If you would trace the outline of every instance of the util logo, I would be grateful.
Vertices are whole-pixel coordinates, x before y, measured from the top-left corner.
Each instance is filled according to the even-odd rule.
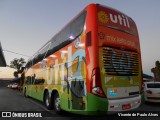
[[[108,22],[110,18],[110,21],[116,24],[119,24],[126,27],[130,28],[129,20],[127,16],[122,15],[118,14],[117,15],[115,14],[110,13],[107,15],[104,11],[100,11],[98,14],[98,18],[100,22],[104,23],[104,24]]]

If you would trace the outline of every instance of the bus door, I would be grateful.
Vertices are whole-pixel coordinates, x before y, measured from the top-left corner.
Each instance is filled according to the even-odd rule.
[[[31,83],[29,87],[29,95],[32,97],[34,97],[34,95],[35,89],[34,91],[35,85],[34,86],[35,77],[33,76],[31,76]]]
[[[43,99],[42,95],[43,91],[42,87],[43,88],[44,79],[39,79],[35,76],[37,75],[35,73],[32,78],[33,82],[33,84],[31,88],[32,89],[31,92],[32,90],[31,94],[33,97],[39,100],[43,100],[42,97]]]
[[[46,80],[42,79],[35,78],[34,86],[33,90],[34,88],[34,93],[35,95],[34,96],[39,100],[43,100],[43,96],[44,86],[44,81]]]
[[[70,103],[70,108],[72,111],[77,110],[84,110],[85,108],[86,101],[85,98],[86,92],[85,94],[86,90],[85,75],[85,61],[81,59],[78,55],[78,57],[76,57],[73,61],[71,66],[69,67],[68,72],[69,90],[70,88],[69,93],[70,102],[69,105]]]
[[[27,76],[27,80],[25,84],[26,84],[26,91],[27,95],[31,96],[32,94],[32,85],[33,87],[32,83],[33,85],[32,78],[31,76]]]

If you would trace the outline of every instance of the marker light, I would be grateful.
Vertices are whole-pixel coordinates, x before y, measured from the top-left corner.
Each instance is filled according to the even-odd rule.
[[[49,60],[45,58],[46,59],[42,59],[45,61]]]
[[[50,55],[51,58],[56,58],[58,56],[54,55]]]
[[[84,43],[80,43],[79,46],[80,47],[84,47],[85,46]]]
[[[103,96],[103,89],[102,91],[101,87],[96,87],[92,89],[92,93],[97,94],[95,95]]]
[[[97,96],[105,98],[106,97],[104,91],[103,91],[100,79],[100,69],[99,68],[95,68],[95,70],[94,68],[92,72],[91,83],[91,93]]]
[[[72,41],[74,38],[74,36],[70,35],[69,37]]]
[[[63,53],[68,53],[68,51],[64,50],[60,51]]]

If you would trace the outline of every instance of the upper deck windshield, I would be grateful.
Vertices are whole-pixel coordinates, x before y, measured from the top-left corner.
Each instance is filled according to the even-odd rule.
[[[121,12],[120,12],[117,10],[107,7],[102,6],[98,6],[98,24],[99,26],[103,26],[113,29],[127,33],[132,35],[137,36],[137,29],[134,21],[129,17]]]

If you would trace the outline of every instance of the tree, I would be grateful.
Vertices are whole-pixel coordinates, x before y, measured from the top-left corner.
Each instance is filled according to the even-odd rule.
[[[24,58],[19,58],[21,59],[15,58],[10,62],[10,67],[12,68],[16,68],[14,69],[18,70],[13,73],[15,77],[18,77],[18,73],[21,73],[21,67],[26,63]]]
[[[18,72],[16,71],[12,74],[16,77],[18,77]]]
[[[155,81],[160,81],[160,62],[158,61],[155,62],[155,67],[151,69],[151,71],[154,75]]]

